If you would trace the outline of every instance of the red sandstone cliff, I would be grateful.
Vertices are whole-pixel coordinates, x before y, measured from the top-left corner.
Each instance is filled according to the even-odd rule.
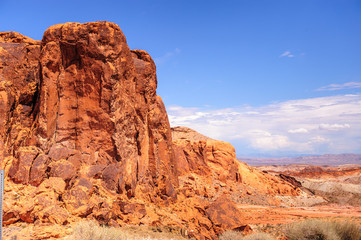
[[[0,33],[0,154],[1,166],[6,172],[6,181],[4,207],[4,224],[22,221],[41,226],[46,223],[65,225],[83,218],[96,219],[103,223],[116,226],[127,224],[170,225],[189,229],[189,235],[200,239],[210,239],[226,229],[237,228],[245,225],[235,203],[282,204],[277,195],[298,195],[300,190],[283,180],[258,171],[236,160],[234,149],[230,144],[202,137],[189,130],[178,128],[173,131],[173,141],[166,111],[161,99],[156,93],[157,82],[155,65],[152,59],[145,51],[129,49],[123,34],[117,25],[109,22],[69,23],[52,26],[44,34],[42,41],[35,41],[17,33],[7,32]]]
[[[108,189],[134,196],[137,184],[159,185],[159,196],[174,196],[173,187],[178,185],[175,173],[170,129],[164,106],[160,97],[156,95],[157,82],[154,62],[146,52],[137,50],[130,51],[123,34],[117,25],[106,22],[84,24],[70,23],[55,25],[46,31],[41,42],[34,41],[15,33],[2,33],[1,103],[2,132],[0,140],[3,156],[15,156],[16,159],[9,171],[10,178],[15,182],[37,186],[47,177],[61,177],[66,181],[85,176],[92,177],[96,175],[101,177]]]

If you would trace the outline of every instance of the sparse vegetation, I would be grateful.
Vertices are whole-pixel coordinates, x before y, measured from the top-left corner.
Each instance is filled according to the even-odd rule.
[[[272,236],[268,234],[264,233],[256,233],[245,236],[243,236],[243,234],[239,232],[233,231],[226,231],[218,238],[221,240],[274,240],[276,239]]]
[[[268,234],[264,233],[254,233],[256,234],[252,234],[244,237],[242,240],[274,240],[276,239],[272,236]]]
[[[73,234],[67,240],[168,240],[185,239],[181,236],[177,236],[176,234],[168,233],[159,233],[159,232],[151,234],[150,232],[139,230],[133,230],[129,229],[100,226],[94,221],[89,221],[83,222],[77,224],[74,229]]]
[[[335,222],[335,226],[334,226],[337,233],[340,237],[343,240],[361,240],[361,226],[354,222],[350,222],[344,221],[346,222]]]
[[[351,222],[334,222],[315,219],[310,219],[305,221],[288,225],[286,229],[286,235],[289,240],[361,240],[361,227],[355,223]]]
[[[232,231],[226,231],[222,233],[219,237],[220,240],[239,240],[243,238],[243,236],[240,232]]]
[[[218,238],[221,240],[273,240],[277,239],[273,236],[284,237],[288,240],[361,240],[361,227],[358,223],[346,220],[340,221],[336,221],[316,219],[310,219],[300,222],[296,222],[285,226],[284,231],[280,231],[275,228],[271,228],[272,231],[269,230],[270,226],[269,225],[255,231],[261,231],[258,233],[256,233],[245,236],[241,233],[236,231],[226,231]],[[263,233],[264,230],[273,234]]]

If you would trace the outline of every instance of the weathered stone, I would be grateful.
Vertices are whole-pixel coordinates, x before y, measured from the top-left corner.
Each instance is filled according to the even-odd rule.
[[[35,41],[16,32],[0,32],[0,158],[3,159],[6,155],[14,153],[21,146],[27,146],[29,143],[29,137],[31,134],[31,128],[33,123],[34,113],[33,109],[36,104],[36,95],[40,81],[40,67],[39,63],[40,51],[40,41]]]
[[[90,206],[89,201],[90,198],[88,189],[85,187],[79,185],[71,189],[64,194],[63,195],[63,201],[65,202],[66,208],[70,213],[74,215],[85,216],[90,214],[92,209],[92,206]]]
[[[28,201],[27,203],[26,201],[24,205],[22,205],[21,210],[19,213],[19,216],[22,221],[29,223],[33,223],[35,220],[34,209],[34,205],[33,203]]]
[[[230,144],[226,142],[214,140],[206,137],[198,133],[191,129],[183,127],[172,128],[172,132],[177,160],[177,168],[181,176],[189,172],[193,172],[202,175],[209,176],[213,174],[217,174],[218,178],[224,181],[227,179],[237,181],[236,175],[237,171],[237,162],[234,147]]]
[[[76,173],[74,166],[71,162],[63,160],[58,160],[60,161],[53,162],[49,165],[50,171],[49,175],[52,177],[59,177],[65,180],[65,181],[70,180],[74,177],[75,177]]]
[[[65,191],[66,184],[63,178],[57,177],[50,177],[44,181],[38,186],[37,191],[38,194],[45,192],[53,191],[56,193],[60,195],[64,193]]]
[[[3,204],[3,223],[4,225],[8,225],[18,221],[20,220],[20,218],[18,209],[14,208],[10,201],[6,201],[6,198]]]
[[[54,206],[50,206],[36,213],[36,218],[40,219],[41,221],[46,223],[46,222],[58,224],[64,224],[66,223],[69,216],[69,214],[65,209],[56,205]]]
[[[213,227],[216,233],[219,233],[225,230],[232,229],[245,225],[243,221],[241,212],[238,209],[236,205],[233,201],[229,199],[225,196],[219,198],[213,203],[212,203],[206,211],[206,213],[213,224]]]
[[[39,154],[38,150],[34,147],[24,147],[19,149],[16,159],[13,162],[11,167],[9,171],[9,175],[13,180],[15,183],[19,183],[28,184],[30,179],[30,171],[32,167],[34,160],[37,156]]]
[[[147,213],[144,204],[130,203],[120,202],[117,204],[119,204],[121,212],[126,215],[131,214],[133,217],[133,214],[136,218],[140,219],[144,217]]]
[[[93,185],[89,180],[89,179],[82,177],[80,178],[75,180],[74,187],[78,186],[85,187],[87,193],[90,194],[93,192]]]
[[[48,167],[49,158],[47,155],[41,154],[40,156],[39,154],[33,162],[30,173],[30,184],[34,186],[39,186],[42,181],[47,177],[46,175],[46,171]]]

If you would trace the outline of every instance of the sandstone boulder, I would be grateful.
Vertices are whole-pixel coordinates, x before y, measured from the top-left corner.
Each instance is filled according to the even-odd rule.
[[[241,211],[239,211],[235,203],[226,196],[221,196],[207,208],[206,212],[213,225],[213,229],[217,235],[225,230],[242,230],[246,229],[244,221]]]

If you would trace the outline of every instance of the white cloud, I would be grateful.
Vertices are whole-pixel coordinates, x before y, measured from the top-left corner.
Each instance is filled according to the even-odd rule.
[[[316,143],[323,143],[330,142],[330,140],[319,136],[314,136],[316,137],[312,137],[310,140],[311,142]]]
[[[167,109],[169,116],[170,122],[172,126],[186,126],[192,128],[209,137],[226,141],[230,141],[236,148],[238,153],[247,150],[270,152],[294,152],[315,154],[330,153],[361,152],[361,146],[359,142],[361,135],[361,94],[353,95],[340,95],[325,97],[293,100],[271,104],[259,107],[246,106],[212,110],[209,108],[187,108],[176,106],[172,106]]]
[[[276,150],[281,149],[285,147],[287,147],[291,144],[287,136],[277,135],[272,135],[271,133],[261,130],[254,130],[249,132],[249,133],[254,136],[249,136],[250,142],[251,142],[251,146],[255,149],[259,149],[263,151]]]
[[[309,131],[307,129],[303,128],[298,128],[296,129],[292,129],[288,130],[288,133],[295,134],[299,134],[308,133]]]
[[[293,53],[292,55],[290,51],[286,51],[279,56],[281,57],[286,57],[293,58],[294,57]]]
[[[347,128],[350,128],[350,125],[348,124],[323,124],[325,123],[321,124],[320,123],[319,128],[320,130],[337,131]]]
[[[316,90],[318,91],[331,91],[347,89],[361,88],[361,82],[347,82],[349,83],[339,84],[332,84],[325,86],[324,86],[320,88]]]
[[[154,58],[154,60],[156,64],[157,65],[161,64],[167,61],[174,56],[180,54],[181,52],[182,51],[178,48],[175,48],[174,50],[167,52],[162,56]]]
[[[257,130],[251,130],[247,133],[259,136],[270,137],[271,135],[272,134],[268,132],[263,130],[255,129]]]

